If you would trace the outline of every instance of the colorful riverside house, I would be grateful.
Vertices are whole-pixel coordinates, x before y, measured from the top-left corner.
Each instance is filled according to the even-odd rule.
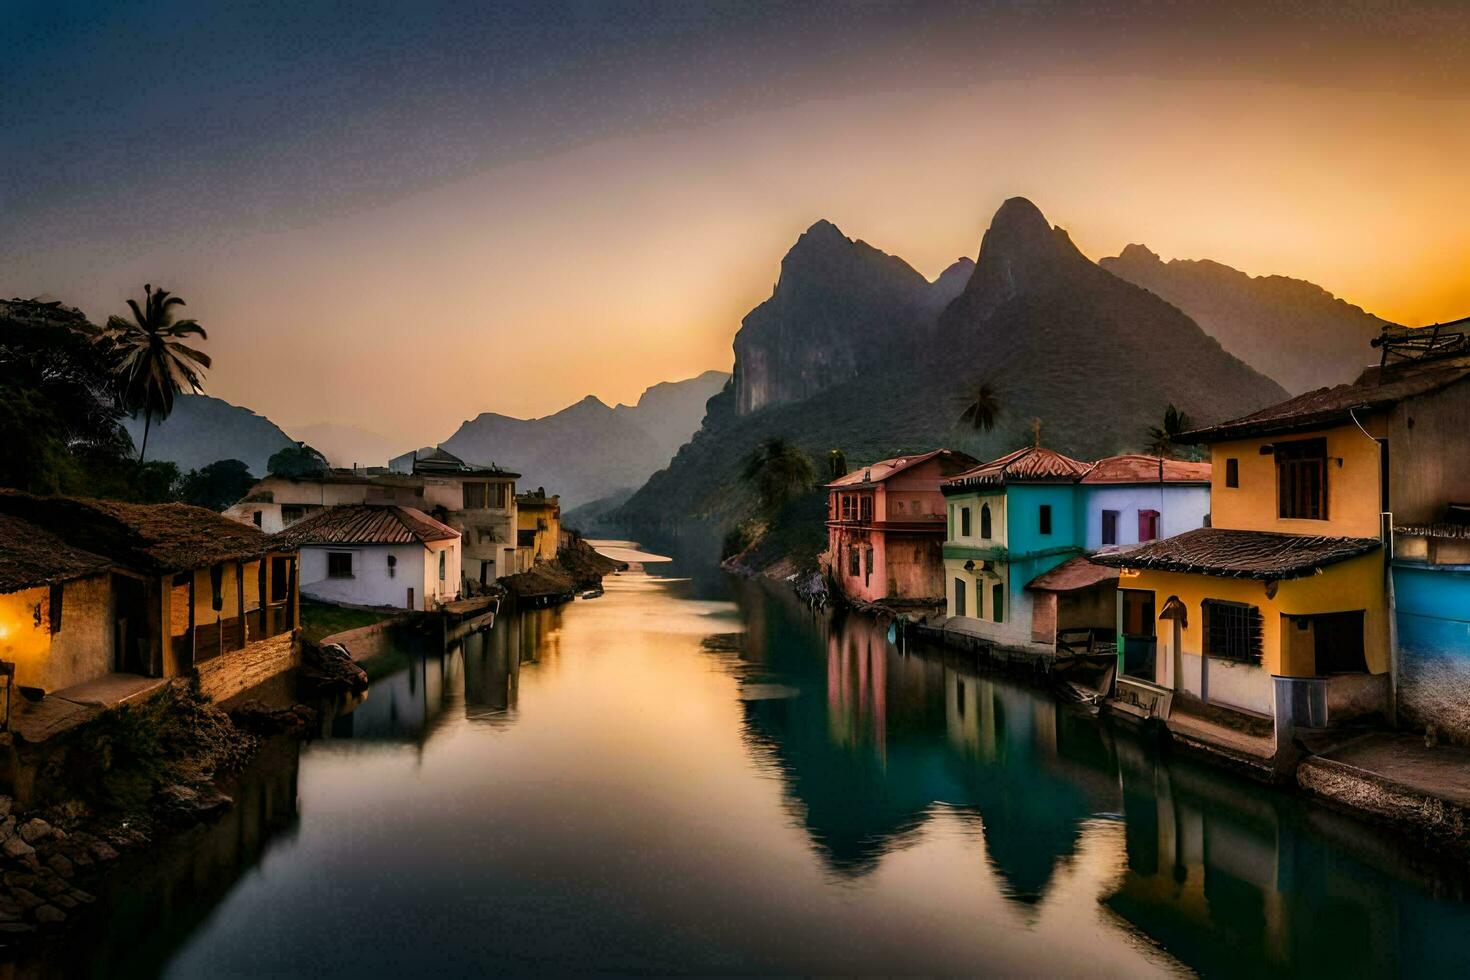
[[[1204,523],[1208,510],[1209,465],[1137,455],[1115,456],[1089,464],[1041,447],[1028,447],[978,466],[944,483],[950,533],[944,549],[947,605],[945,629],[957,642],[963,639],[1045,655],[1113,650],[1117,570],[1091,562],[1088,553],[1129,546]]]
[[[1384,334],[1382,361],[1350,384],[1313,391],[1276,406],[1183,437],[1212,447],[1212,526],[1099,560],[1122,569],[1119,631],[1126,648],[1156,649],[1156,657],[1128,659],[1118,693],[1137,712],[1167,715],[1205,703],[1269,720],[1277,744],[1293,728],[1322,728],[1364,716],[1394,716],[1470,740],[1470,643],[1452,621],[1467,619],[1465,600],[1445,596],[1461,584],[1462,550],[1440,547],[1459,501],[1470,500],[1470,468],[1464,464],[1470,413],[1470,346],[1463,335],[1424,330]],[[1391,597],[1401,606],[1398,683],[1394,690]],[[1394,554],[1392,584],[1383,544],[1396,524],[1405,532]]]
[[[976,464],[975,458],[946,448],[925,453],[883,460],[854,471],[829,484],[828,530],[829,545],[825,560],[830,578],[849,599],[866,602],[937,603],[944,592],[942,550],[945,534],[945,502],[939,486],[943,480]]]

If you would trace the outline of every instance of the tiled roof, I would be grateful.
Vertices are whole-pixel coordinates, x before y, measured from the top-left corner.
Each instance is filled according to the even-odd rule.
[[[961,465],[968,465],[974,462],[973,457],[958,451],[940,448],[929,452],[881,460],[870,465],[856,469],[828,484],[829,488],[846,487],[881,483],[902,472],[937,457],[943,457],[948,461]]]
[[[1098,460],[1081,480],[1082,484],[1158,484],[1161,479],[1160,457],[1138,454],[1124,454]],[[1162,481],[1166,483],[1210,483],[1212,468],[1211,463],[1162,459]]]
[[[187,570],[224,561],[253,559],[273,549],[270,540],[260,529],[229,519],[213,511],[184,504],[141,504],[67,497],[40,497],[13,491],[0,491],[0,511],[42,528],[71,545],[110,559],[115,563],[139,572],[158,573]]]
[[[1321,567],[1370,553],[1380,547],[1379,539],[1294,535],[1268,532],[1211,528],[1198,528],[1170,538],[1151,542],[1127,551],[1093,556],[1093,562],[1113,567],[1202,574],[1224,577],[1276,580],[1297,578],[1313,574]]]
[[[424,543],[459,538],[459,532],[415,508],[395,505],[363,505],[333,506],[316,512],[274,535],[275,540],[288,543],[293,547],[324,544],[406,544],[416,542]]]
[[[55,584],[103,572],[113,565],[108,559],[72,546],[39,527],[18,518],[0,514],[0,594],[37,586]]]
[[[1368,369],[1353,383],[1318,389],[1237,419],[1182,434],[1176,441],[1206,443],[1264,435],[1308,430],[1350,421],[1354,414],[1386,408],[1404,400],[1432,392],[1470,376],[1470,363],[1418,361]]]
[[[1077,556],[1032,579],[1025,587],[1030,590],[1052,592],[1071,592],[1087,588],[1108,581],[1116,581],[1120,575],[1119,569],[1095,563],[1086,556]]]
[[[1042,447],[1026,447],[996,459],[983,463],[945,482],[943,486],[951,488],[974,486],[1000,486],[1013,482],[1073,482],[1088,473],[1092,465]]]

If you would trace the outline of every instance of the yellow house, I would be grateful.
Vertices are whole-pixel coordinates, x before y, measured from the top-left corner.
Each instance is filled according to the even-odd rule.
[[[517,552],[522,564],[527,568],[538,562],[554,560],[557,556],[561,531],[559,496],[546,494],[544,489],[538,488],[535,492],[517,495]]]
[[[1119,585],[1120,699],[1133,712],[1167,717],[1208,705],[1269,720],[1278,740],[1294,727],[1323,727],[1373,713],[1389,716],[1391,656],[1386,560],[1382,545],[1389,473],[1386,440],[1371,429],[1388,424],[1376,410],[1392,406],[1394,394],[1376,383],[1319,390],[1243,418],[1185,436],[1211,447],[1211,526],[1096,560],[1122,569]]]

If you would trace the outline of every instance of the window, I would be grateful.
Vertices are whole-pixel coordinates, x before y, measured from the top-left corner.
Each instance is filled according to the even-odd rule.
[[[446,577],[447,559],[447,552],[442,550],[439,552],[438,573],[438,578],[442,583]]]
[[[855,512],[854,499],[852,495],[841,495],[840,500],[841,511],[840,514],[841,520],[848,521],[853,520],[855,516]]]
[[[850,577],[856,577],[861,574],[860,561],[860,555],[858,547],[854,546],[849,549],[848,571]]]
[[[463,499],[463,509],[467,510],[478,509],[489,509],[489,484],[481,482],[467,482],[462,485]]]
[[[1106,545],[1116,545],[1118,541],[1118,524],[1120,512],[1116,510],[1102,510],[1101,515],[1101,544]]]
[[[982,539],[990,539],[992,536],[992,523],[991,512],[988,504],[982,504],[980,512],[980,535]]]
[[[1327,468],[1326,439],[1318,438],[1278,444],[1275,450],[1278,481],[1279,516],[1284,519],[1302,519],[1325,520],[1327,516]]]
[[[1039,533],[1045,535],[1050,535],[1052,532],[1052,508],[1050,504],[1041,504],[1039,507],[1039,518],[1038,523]]]
[[[960,507],[961,527],[961,537],[969,537],[971,534],[971,509],[968,507]]]
[[[1237,458],[1227,458],[1225,462],[1225,486],[1228,488],[1239,488],[1239,462]]]
[[[1139,542],[1153,541],[1159,537],[1159,531],[1160,515],[1158,511],[1152,510],[1139,510],[1138,518]]]
[[[281,603],[287,600],[290,590],[290,559],[285,557],[273,557],[271,561],[271,585],[270,602],[275,603]]]
[[[281,516],[283,525],[288,526],[301,519],[305,516],[305,507],[301,505],[283,505],[281,509]]]
[[[870,583],[874,565],[874,550],[868,547],[865,551],[865,565],[866,573],[865,584]]]
[[[252,521],[256,527],[261,527],[263,522],[263,511],[257,510],[252,513]]]
[[[995,583],[992,587],[992,620],[996,623],[1002,623],[1004,620],[1005,588],[1003,583]]]
[[[865,522],[873,520],[873,500],[871,496],[864,495],[860,499],[860,519]]]
[[[328,560],[328,578],[353,578],[352,561],[352,555],[348,552],[329,552],[327,556]]]
[[[954,615],[962,617],[967,615],[966,603],[966,586],[964,578],[954,578]]]
[[[1205,599],[1202,603],[1202,616],[1205,654],[1211,657],[1247,663],[1261,663],[1263,638],[1262,617],[1257,607],[1239,603]]]
[[[1320,675],[1339,673],[1366,673],[1368,669],[1366,662],[1364,638],[1364,611],[1324,614],[1311,617],[1311,626],[1314,636],[1315,672]]]
[[[1123,602],[1122,617],[1122,632],[1125,638],[1151,640],[1156,636],[1155,621],[1155,594],[1151,591],[1127,589],[1122,589]]]

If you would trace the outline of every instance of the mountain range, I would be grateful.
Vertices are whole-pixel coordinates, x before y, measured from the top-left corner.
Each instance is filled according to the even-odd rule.
[[[1166,262],[1145,246],[1131,243],[1118,256],[1100,259],[1099,265],[1114,275],[1149,290],[1179,308],[1232,353],[1294,394],[1350,380],[1373,359],[1368,343],[1389,323],[1335,296],[1311,282],[1276,275],[1255,277],[1215,261],[1174,259]]]
[[[736,338],[734,384],[711,402],[703,427],[670,463],[610,516],[633,530],[704,520],[727,523],[750,509],[738,475],[743,460],[765,437],[782,436],[794,441],[820,464],[830,448],[842,448],[850,465],[947,444],[987,458],[1039,436],[1045,445],[1084,459],[1141,448],[1171,403],[1200,423],[1236,416],[1288,397],[1285,387],[1221,344],[1180,306],[1090,260],[1028,200],[1013,197],[998,208],[983,238],[976,261],[953,265],[930,283],[901,261],[820,221],[801,236],[783,261],[772,297],[747,315]],[[986,383],[994,390],[1002,411],[993,432],[964,431],[956,426],[966,396]],[[1341,318],[1323,326],[1344,349],[1367,350],[1359,310],[1342,303]],[[1312,359],[1300,353],[1312,343],[1284,338],[1249,351],[1262,364]],[[1254,289],[1253,279],[1222,280],[1221,290]]]
[[[147,459],[174,461],[184,473],[221,459],[230,458],[242,460],[253,475],[264,476],[270,455],[293,444],[293,439],[271,420],[248,409],[211,396],[183,394],[175,399],[173,410],[167,419],[153,422],[148,435]],[[135,446],[142,441],[144,421],[141,416],[122,422]]]

